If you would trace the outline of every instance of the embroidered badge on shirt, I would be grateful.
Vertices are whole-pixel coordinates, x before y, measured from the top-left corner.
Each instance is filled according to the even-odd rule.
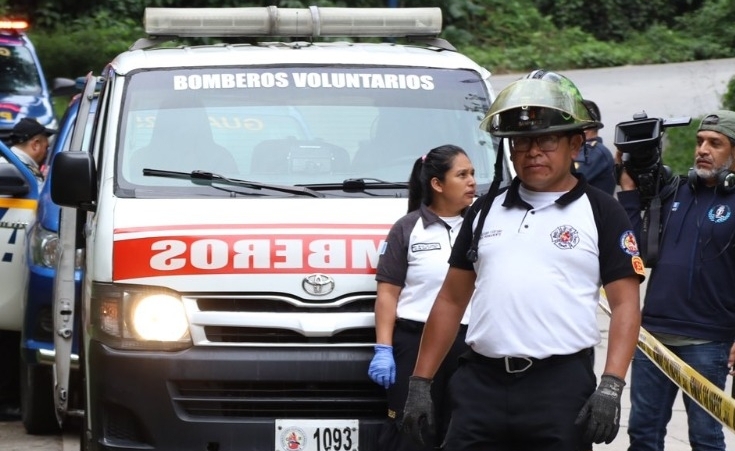
[[[634,270],[636,274],[641,275],[645,275],[645,269],[644,264],[640,256],[633,256],[631,260],[632,265]]]
[[[502,234],[502,230],[491,230],[489,231],[483,231],[481,235],[481,239],[498,237]]]
[[[440,250],[441,248],[441,243],[416,243],[411,246],[411,251],[414,252],[429,251],[436,250]]]
[[[709,210],[707,215],[709,220],[715,223],[721,223],[727,221],[730,217],[732,213],[730,207],[726,205],[720,205],[714,206]]]
[[[636,239],[634,233],[630,230],[626,230],[621,236],[619,241],[621,249],[623,249],[628,255],[635,256],[639,256],[639,250]]]
[[[556,228],[550,235],[553,243],[560,249],[572,249],[579,243],[579,233],[575,228],[569,225],[563,225]]]

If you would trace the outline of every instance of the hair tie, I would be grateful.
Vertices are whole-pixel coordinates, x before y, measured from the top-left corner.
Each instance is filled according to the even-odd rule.
[[[421,159],[422,163],[425,162],[427,155],[425,154],[423,155],[422,155]]]

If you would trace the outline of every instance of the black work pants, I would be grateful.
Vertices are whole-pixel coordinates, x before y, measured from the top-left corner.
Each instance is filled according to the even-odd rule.
[[[453,344],[433,380],[431,389],[434,406],[436,428],[434,445],[423,448],[413,442],[411,438],[401,432],[399,428],[402,417],[403,408],[407,397],[409,377],[413,372],[416,362],[423,329],[424,323],[399,319],[396,323],[393,336],[393,349],[396,366],[396,382],[387,391],[388,399],[389,417],[381,432],[378,444],[381,451],[420,451],[438,449],[445,434],[451,415],[451,409],[448,388],[449,380],[457,367],[459,356],[469,348],[465,343],[466,326],[462,326]]]
[[[588,349],[568,356],[554,356],[548,359],[536,360],[526,369],[527,361],[516,359],[507,363],[502,359],[489,359],[471,351],[460,357],[460,364],[450,384],[450,390],[453,401],[452,420],[447,435],[444,449],[448,451],[514,451],[523,450],[546,451],[579,451],[591,449],[591,445],[582,441],[583,426],[575,426],[574,422],[579,412],[596,387],[596,379]]]

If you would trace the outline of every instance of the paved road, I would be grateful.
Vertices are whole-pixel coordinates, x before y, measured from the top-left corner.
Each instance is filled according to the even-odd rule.
[[[634,113],[645,110],[650,117],[661,117],[700,116],[709,111],[720,107],[720,100],[731,77],[735,76],[735,59],[725,59],[699,62],[664,65],[638,66],[585,70],[566,71],[562,72],[576,83],[585,97],[595,100],[599,104],[606,127],[600,131],[606,142],[612,144],[615,126],[619,122],[631,120]],[[79,451],[76,433],[72,428],[64,434],[42,437],[26,436],[20,422],[0,422],[0,450],[5,451]],[[667,451],[688,451],[687,428],[683,404],[680,398],[676,404],[665,445]],[[630,405],[626,388],[623,403],[621,430],[617,438],[611,445],[595,445],[595,451],[623,451],[627,449],[626,426]],[[603,334],[603,342],[598,346],[596,363],[598,376],[602,371],[603,357],[606,353],[608,321],[607,315],[601,311],[598,315],[598,322]],[[495,76],[494,86],[497,93],[509,83],[519,78],[522,74]],[[735,450],[735,433],[726,429],[726,442],[729,449]],[[732,382],[728,380],[728,394]]]
[[[605,127],[599,133],[611,149],[614,141],[614,130],[617,123],[631,120],[634,113],[645,111],[649,117],[671,118],[685,116],[698,117],[721,107],[721,97],[726,92],[728,80],[735,75],[735,59],[722,59],[700,62],[692,62],[661,65],[629,66],[583,70],[559,71],[573,80],[584,96],[595,101],[600,108]],[[497,92],[524,74],[494,75],[493,87]]]

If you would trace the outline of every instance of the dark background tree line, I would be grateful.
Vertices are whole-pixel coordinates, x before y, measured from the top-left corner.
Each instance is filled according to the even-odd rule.
[[[495,73],[522,71],[542,67],[556,70],[674,62],[731,57],[735,56],[735,0],[544,0],[365,0],[339,1],[317,0],[306,2],[293,0],[250,2],[231,0],[0,0],[0,12],[29,19],[33,27],[29,33],[36,46],[49,79],[59,76],[74,77],[92,71],[97,73],[107,62],[137,39],[144,36],[142,25],[143,12],[146,6],[171,7],[277,6],[282,7],[330,6],[385,7],[393,4],[402,7],[439,6],[444,12],[444,36],[459,49]]]
[[[495,73],[522,72],[541,67],[559,71],[568,69],[606,67],[634,64],[653,64],[735,57],[735,0],[399,0],[301,1],[293,0],[249,2],[233,0],[0,0],[0,14],[28,19],[32,25],[30,35],[39,53],[47,78],[80,76],[90,72],[99,73],[105,64],[144,35],[142,21],[145,7],[214,7],[277,6],[281,7],[334,6],[369,7],[440,7],[443,12],[443,37],[480,64]],[[665,159],[678,173],[690,164],[696,120],[690,126],[673,129],[667,133],[669,144]],[[735,76],[722,99],[722,107],[735,110]]]

